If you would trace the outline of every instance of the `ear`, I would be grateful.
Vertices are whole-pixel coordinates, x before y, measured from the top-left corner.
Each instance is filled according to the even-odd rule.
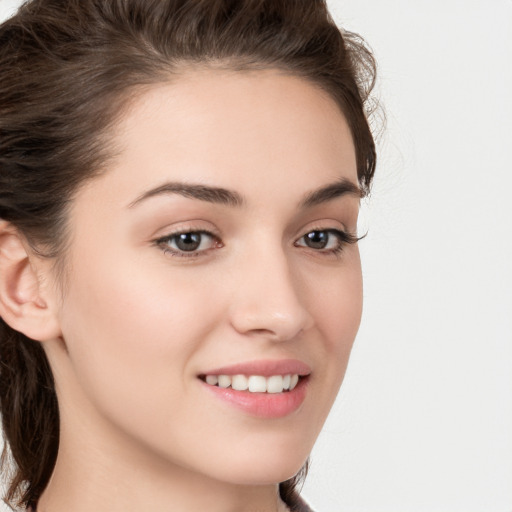
[[[51,291],[48,286],[50,276],[43,276],[44,271],[48,272],[49,268],[48,262],[44,262],[31,252],[25,240],[15,228],[7,222],[0,220],[0,317],[12,328],[30,338],[42,342],[59,337],[61,333],[55,310],[52,306],[55,302],[50,294],[56,291]]]

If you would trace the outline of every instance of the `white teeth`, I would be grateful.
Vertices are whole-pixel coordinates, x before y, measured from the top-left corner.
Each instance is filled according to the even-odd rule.
[[[278,393],[282,392],[284,388],[283,383],[283,377],[279,375],[275,375],[277,376],[272,376],[267,379],[267,392],[270,393]]]
[[[248,389],[252,392],[266,392],[267,390],[267,380],[265,377],[259,376],[250,376],[248,380],[249,385]]]
[[[229,376],[223,375],[219,375],[218,378],[218,383],[219,387],[224,388],[228,388],[231,384],[231,377]]]
[[[247,377],[243,375],[236,375],[232,377],[232,381],[231,385],[233,389],[241,391],[243,391],[247,390],[249,386]]]
[[[254,375],[250,376],[240,375],[231,376],[229,375],[207,375],[205,379],[207,384],[224,388],[231,388],[238,391],[245,391],[261,393],[280,393],[284,391],[293,390],[297,385],[300,377],[296,374],[282,376],[278,375],[267,377]]]
[[[206,382],[211,385],[216,385],[218,382],[218,377],[215,375],[207,375],[206,378]]]

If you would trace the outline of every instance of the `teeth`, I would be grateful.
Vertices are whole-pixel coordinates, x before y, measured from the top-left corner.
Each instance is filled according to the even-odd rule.
[[[242,375],[236,375],[232,377],[232,381],[231,384],[232,388],[236,390],[243,391],[247,390],[249,386],[248,379],[246,376]]]
[[[248,388],[250,392],[266,392],[267,390],[267,380],[265,377],[259,376],[250,376],[249,379],[249,388]]]
[[[283,377],[278,375],[276,376],[272,376],[268,378],[267,383],[267,392],[270,393],[278,393],[282,392],[284,388],[283,383]]]
[[[210,375],[206,376],[206,382],[211,385],[217,385],[218,381],[218,377],[215,375]]]
[[[291,375],[276,375],[268,377],[253,375],[254,376],[236,375],[232,376],[226,375],[207,375],[205,379],[207,384],[224,388],[230,387],[235,390],[263,393],[280,393],[284,391],[293,390],[297,385],[299,381],[299,377],[296,373]]]
[[[230,385],[231,387],[231,377],[229,376],[223,375],[219,375],[218,378],[218,386],[222,388],[228,388]]]

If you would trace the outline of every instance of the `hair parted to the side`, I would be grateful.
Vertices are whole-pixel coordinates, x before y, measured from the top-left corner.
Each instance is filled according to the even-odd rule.
[[[323,0],[33,0],[24,4],[15,16],[0,26],[0,217],[16,227],[39,254],[59,262],[65,259],[66,235],[66,208],[81,183],[104,171],[113,150],[109,135],[130,99],[145,87],[179,77],[185,66],[212,66],[237,71],[274,68],[310,81],[331,95],[347,118],[355,144],[359,182],[364,193],[369,191],[376,164],[375,146],[368,122],[369,94],[374,84],[375,64],[372,55],[359,36],[337,29]],[[40,343],[14,331],[0,318],[0,404],[6,444],[2,458],[4,473],[12,469],[5,501],[12,506],[35,505],[49,481],[56,459],[59,439],[59,413],[51,370]],[[294,478],[280,485],[282,499],[294,510],[299,485],[306,473],[304,469]]]

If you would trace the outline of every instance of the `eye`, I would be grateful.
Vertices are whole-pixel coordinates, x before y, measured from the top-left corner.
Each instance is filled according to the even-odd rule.
[[[308,233],[303,237],[304,243],[307,247],[314,249],[328,249],[336,247],[339,243],[339,239],[331,232],[327,231],[313,231]]]
[[[299,239],[296,243],[297,246],[307,247],[319,251],[338,254],[343,248],[345,244],[352,244],[357,242],[358,238],[350,234],[340,230],[334,229],[316,229],[307,233]]]
[[[172,234],[158,239],[155,243],[167,253],[178,256],[193,256],[198,253],[203,252],[220,245],[220,242],[217,237],[210,233],[205,231],[187,231]]]

